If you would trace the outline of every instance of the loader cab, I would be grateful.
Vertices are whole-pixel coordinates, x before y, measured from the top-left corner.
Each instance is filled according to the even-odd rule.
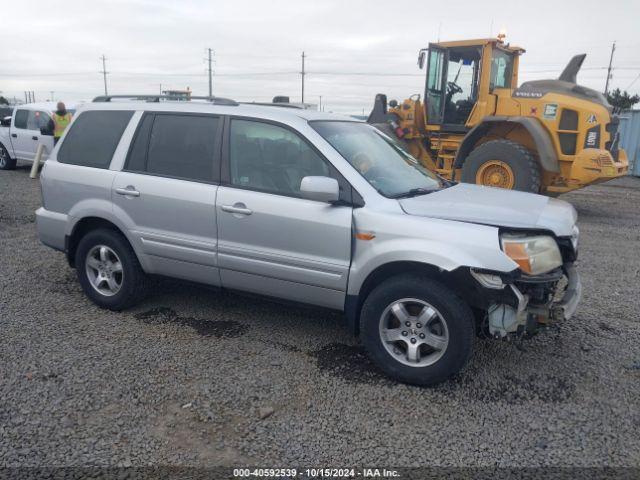
[[[430,44],[428,49],[420,50],[418,62],[421,69],[426,65],[425,114],[427,129],[464,133],[472,127],[469,121],[478,101],[483,101],[495,88],[513,88],[517,70],[517,54],[520,50],[505,48],[501,42],[495,39]],[[494,112],[477,112],[486,115]]]

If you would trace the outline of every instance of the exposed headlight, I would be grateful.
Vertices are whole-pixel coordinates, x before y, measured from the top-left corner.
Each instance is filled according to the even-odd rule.
[[[551,236],[526,236],[514,234],[506,234],[501,237],[502,248],[506,255],[516,262],[522,271],[531,275],[536,275],[548,272],[562,265],[562,258],[556,241]]]

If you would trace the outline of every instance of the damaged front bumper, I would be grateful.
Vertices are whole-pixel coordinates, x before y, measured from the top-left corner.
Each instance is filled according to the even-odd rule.
[[[534,334],[541,325],[546,325],[554,321],[560,321],[569,319],[574,315],[581,297],[582,288],[578,272],[572,263],[565,263],[562,268],[548,274],[539,276],[522,276],[507,285],[511,291],[512,297],[509,303],[503,302],[491,304],[488,309],[488,329],[491,336],[500,338],[512,335]],[[565,278],[566,284],[563,291],[560,286]]]

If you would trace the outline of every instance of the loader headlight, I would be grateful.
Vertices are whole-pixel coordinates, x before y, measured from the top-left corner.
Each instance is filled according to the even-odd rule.
[[[516,262],[522,271],[530,275],[536,275],[548,272],[562,265],[562,258],[557,244],[553,237],[543,235],[535,236],[528,236],[513,234],[505,234],[501,236],[502,248],[506,255]]]

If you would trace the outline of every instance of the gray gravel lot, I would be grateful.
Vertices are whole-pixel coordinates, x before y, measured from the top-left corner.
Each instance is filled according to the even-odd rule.
[[[562,196],[578,208],[582,235],[579,265],[585,292],[576,317],[522,344],[477,340],[470,366],[454,380],[432,390],[393,383],[379,374],[344,326],[339,313],[294,307],[167,280],[154,280],[152,294],[139,306],[122,314],[101,310],[86,299],[63,255],[40,245],[35,234],[34,211],[40,204],[39,183],[29,179],[27,166],[12,172],[0,171],[0,466],[103,465],[174,465],[353,466],[357,465],[538,466],[640,466],[640,178],[627,178]]]

